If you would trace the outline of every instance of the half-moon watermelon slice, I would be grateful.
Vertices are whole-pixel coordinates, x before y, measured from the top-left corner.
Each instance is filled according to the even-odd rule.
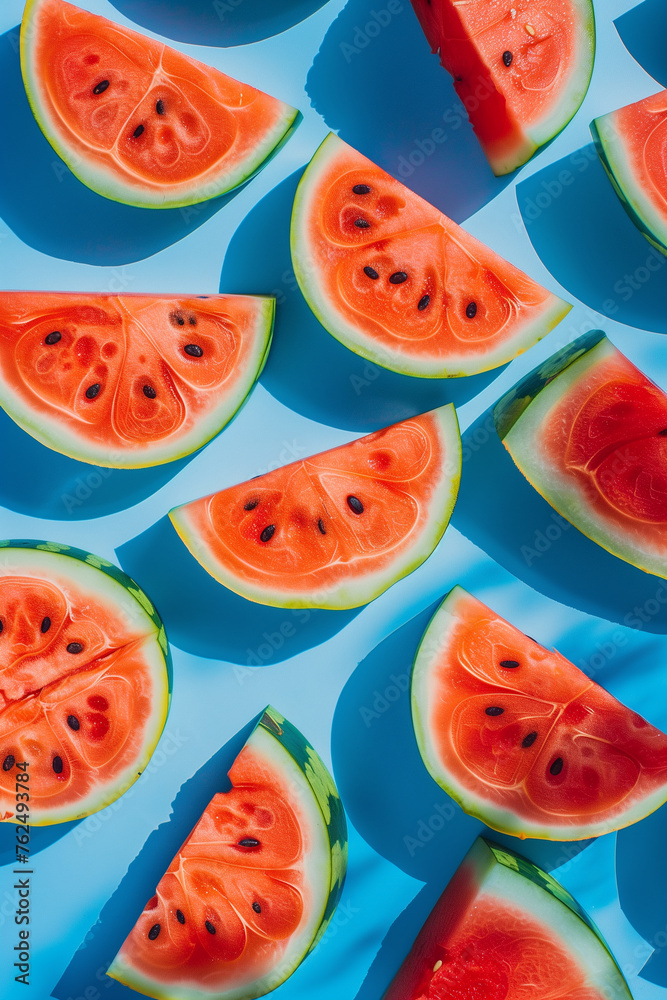
[[[169,517],[192,554],[215,579],[249,600],[278,607],[352,608],[369,602],[419,566],[431,554],[445,531],[455,503],[460,478],[461,448],[457,419],[452,403],[328,451],[275,470],[257,478],[171,510]]]
[[[26,91],[37,122],[56,152],[82,182],[106,198],[141,207],[170,208],[197,203],[221,195],[248,180],[286,140],[300,120],[299,111],[155,40],[60,0],[27,0],[21,31],[21,64]]]
[[[46,825],[77,819],[103,808],[124,793],[147,765],[166,721],[171,687],[171,662],[162,622],[149,599],[131,579],[104,559],[66,545],[36,541],[4,541],[0,543],[0,819]],[[29,789],[29,817],[16,796],[26,782]]]
[[[414,729],[422,758],[433,778],[467,811],[498,831],[516,836],[558,840],[574,840],[601,835],[639,821],[667,801],[667,736],[614,698],[558,653],[544,648],[458,586],[448,594],[426,630],[415,660],[411,686]]]
[[[408,375],[439,378],[474,374],[506,363],[544,337],[572,307],[517,269],[332,133],[314,155],[297,189],[292,219],[291,243],[294,271],[307,302],[325,328],[345,346],[377,364]]]
[[[494,417],[498,433],[519,469],[544,498],[561,514],[602,547],[639,568],[667,578],[667,396],[606,339],[603,333],[596,331],[579,338],[522,379],[495,407]]]
[[[631,993],[616,962],[597,927],[561,883],[529,861],[480,837],[468,852],[419,933],[411,949],[383,1000],[527,1000],[532,997],[544,1000],[632,1000]]]
[[[579,108],[586,94],[592,73],[595,51],[595,24],[592,0],[511,0],[411,0],[433,52],[439,52],[442,64],[454,79],[454,86],[465,107],[474,130],[495,175],[507,174],[523,164],[542,146],[561,132]]]
[[[336,908],[344,882],[347,853],[347,829],[343,809],[333,781],[323,762],[301,733],[272,708],[268,707],[229,772],[231,790],[215,795],[166,872],[109,969],[108,975],[147,995],[162,1000],[247,1000],[269,993],[287,979],[321,938]]]
[[[653,246],[667,255],[667,89],[594,120],[590,126],[597,150],[614,188],[631,219]]]
[[[267,356],[273,331],[274,299],[254,296],[164,296],[39,292],[0,292],[0,406],[27,432],[48,447],[79,460],[106,467],[137,468],[166,463],[194,452],[217,434],[238,410],[258,378]]]

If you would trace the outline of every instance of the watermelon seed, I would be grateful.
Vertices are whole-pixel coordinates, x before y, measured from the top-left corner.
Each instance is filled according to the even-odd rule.
[[[61,340],[61,333],[58,331],[54,331],[45,336],[45,344],[51,346],[57,343]]]
[[[154,940],[160,935],[161,926],[158,922],[152,926],[148,932],[148,936],[149,940]]]
[[[363,270],[366,275],[373,280],[378,280],[379,276],[378,272],[373,268],[369,266],[365,266]]]
[[[55,774],[61,774],[63,770],[63,759],[59,756],[54,756],[52,763],[52,768]]]
[[[156,103],[156,111],[158,115],[163,115],[165,112],[165,108],[164,103],[161,98]]]
[[[322,535],[326,535],[326,529],[322,519],[320,518],[318,521],[318,526],[319,530]]]
[[[94,383],[85,391],[85,395],[87,399],[91,400],[95,398],[99,393],[101,389],[101,383]]]
[[[8,754],[5,758],[2,766],[4,771],[9,771],[14,766],[15,762],[15,758],[12,754]]]
[[[356,497],[351,495],[347,497],[347,502],[349,507],[355,514],[360,515],[364,512],[364,507],[361,501]]]
[[[179,923],[181,924],[185,924],[185,917],[181,910],[177,908],[176,913],[176,917]]]
[[[253,902],[252,904],[252,908],[254,912],[258,914],[261,913],[261,905],[257,902]]]
[[[535,33],[535,28],[530,24],[526,23],[524,27],[526,31],[529,35],[534,36],[536,32]]]
[[[138,138],[143,134],[144,130],[144,124],[139,124],[133,133],[133,138]]]
[[[69,715],[67,718],[67,723],[69,727],[74,731],[78,731],[80,728],[80,723],[78,719],[75,715]]]
[[[257,507],[260,500],[254,499],[247,502],[244,506],[244,510],[251,511]]]
[[[273,536],[275,532],[275,525],[271,524],[263,529],[260,535],[260,540],[263,542],[268,542]]]
[[[3,631],[4,627],[4,626],[1,620],[0,621],[0,634]]]
[[[187,344],[184,348],[185,353],[192,357],[198,358],[203,356],[203,349],[199,345],[193,344]]]
[[[558,775],[562,770],[564,762],[562,757],[558,757],[552,763],[549,770],[552,775]]]
[[[503,52],[502,59],[505,66],[508,67],[511,65],[513,58],[512,52],[508,50]]]
[[[507,669],[514,669],[519,667],[519,662],[515,660],[506,659],[508,660],[500,660],[500,666]]]
[[[188,318],[188,321],[190,325],[195,326],[197,325],[197,321],[196,316],[191,314]]]
[[[80,654],[83,650],[83,645],[78,642],[70,642],[66,648],[68,653],[73,654]]]
[[[667,428],[658,432],[658,436],[667,436]]]
[[[533,745],[538,735],[536,731],[533,731],[526,736],[522,741],[521,745],[523,748],[527,748]]]
[[[397,271],[391,275],[389,279],[390,283],[395,284],[400,284],[406,281],[408,277],[407,273],[403,271]]]
[[[442,960],[437,960],[433,967],[433,972],[437,972],[442,966],[443,964]]]
[[[177,312],[172,312],[170,315],[170,321],[175,322],[180,326],[185,325],[185,321],[183,317]]]
[[[249,837],[241,839],[237,845],[245,848],[254,848],[260,846],[260,841],[254,838]]]
[[[153,386],[147,385],[143,385],[143,392],[146,397],[150,399],[155,399],[157,395],[156,391]]]
[[[476,316],[477,310],[477,304],[473,301],[467,305],[465,312],[467,318],[472,319]]]
[[[426,293],[420,300],[418,304],[418,311],[424,311],[429,304],[430,300],[430,296]]]
[[[354,194],[361,195],[365,195],[370,193],[371,189],[368,185],[362,184],[354,185],[352,189]]]
[[[93,92],[95,95],[99,95],[103,93],[108,88],[110,84],[109,80],[102,80],[93,88]]]
[[[40,628],[42,634],[48,632],[51,626],[51,619],[47,616],[43,618]]]
[[[485,709],[485,713],[489,716],[498,716],[504,713],[504,708],[496,706],[492,706]]]
[[[354,225],[358,228],[363,229],[370,227],[370,223],[366,220],[362,218],[355,219]]]
[[[211,934],[213,935],[217,932],[214,926],[210,921],[206,920],[205,923],[206,930]]]

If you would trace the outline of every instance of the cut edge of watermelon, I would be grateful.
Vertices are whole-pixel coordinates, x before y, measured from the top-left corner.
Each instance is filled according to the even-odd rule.
[[[149,442],[142,447],[136,446],[124,450],[104,447],[88,441],[85,434],[77,435],[61,424],[37,420],[37,413],[0,378],[0,406],[19,428],[46,447],[74,460],[104,468],[137,469],[157,466],[187,457],[207,444],[230,423],[244,405],[261,374],[270,351],[275,318],[275,298],[271,296],[233,296],[250,300],[258,307],[255,325],[252,335],[254,339],[253,352],[243,371],[243,377],[234,383],[232,392],[222,392],[219,404],[203,418],[197,419],[189,432],[171,442]]]
[[[40,6],[50,0],[27,0],[21,24],[20,46],[21,68],[26,93],[33,115],[46,139],[77,179],[103,197],[134,207],[161,209],[182,208],[215,198],[230,192],[251,180],[287,142],[304,117],[299,110],[275,98],[276,103],[282,106],[282,113],[274,127],[232,171],[209,171],[205,180],[175,185],[162,186],[155,184],[153,190],[123,183],[112,170],[92,167],[68,147],[63,129],[57,126],[47,107],[40,99],[39,71],[34,63],[32,39],[38,36],[36,21],[40,12]]]
[[[293,204],[290,235],[293,267],[300,289],[310,308],[322,326],[344,346],[363,358],[384,368],[414,377],[427,378],[456,378],[481,373],[501,366],[527,350],[549,333],[572,308],[571,304],[552,293],[549,306],[539,315],[525,323],[510,341],[502,341],[495,350],[482,355],[463,355],[458,358],[441,360],[423,359],[378,346],[375,351],[370,337],[356,336],[350,325],[333,307],[318,278],[317,271],[312,265],[309,239],[312,199],[331,161],[335,160],[346,145],[335,133],[330,132],[317,149],[300,179]]]
[[[169,512],[169,517],[180,538],[194,557],[211,576],[230,590],[249,600],[268,606],[290,608],[317,608],[333,610],[345,610],[365,605],[379,596],[392,585],[418,568],[432,553],[441,539],[449,523],[457,498],[461,472],[461,442],[458,421],[454,405],[450,403],[429,412],[435,417],[445,457],[441,478],[432,500],[429,519],[420,534],[418,543],[404,553],[398,562],[391,563],[389,567],[359,579],[347,580],[334,589],[324,592],[284,592],[252,585],[231,573],[226,565],[212,555],[210,549],[202,541],[188,513],[189,504],[180,505]]]
[[[630,160],[623,137],[616,126],[616,111],[594,119],[589,126],[596,150],[613,188],[630,219],[652,246],[667,256],[667,218],[660,215],[651,199],[645,194],[641,180],[636,175]]]

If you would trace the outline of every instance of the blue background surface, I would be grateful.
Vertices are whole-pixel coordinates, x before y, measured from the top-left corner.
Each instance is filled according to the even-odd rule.
[[[667,591],[661,582],[613,558],[571,528],[555,530],[552,510],[528,487],[491,431],[488,408],[521,375],[583,331],[601,326],[632,360],[667,390],[667,257],[645,266],[652,253],[614,197],[590,144],[589,120],[667,85],[667,11],[663,0],[598,2],[598,53],[591,90],[575,119],[553,143],[510,179],[492,177],[447,77],[429,50],[407,0],[387,22],[385,0],[85,0],[89,9],[163,37],[185,51],[300,107],[305,119],[292,140],[255,180],[234,196],[182,211],[150,212],[105,201],[84,187],[62,166],[33,121],[21,84],[17,48],[22,0],[4,0],[0,12],[0,281],[3,287],[127,292],[263,292],[278,297],[275,343],[259,385],[236,421],[197,456],[154,470],[101,472],[45,450],[0,414],[0,534],[9,537],[40,537],[74,544],[120,562],[150,593],[165,619],[174,654],[174,697],[168,724],[152,762],[135,786],[113,806],[81,822],[34,832],[32,981],[29,990],[12,982],[15,894],[8,860],[15,830],[0,828],[0,995],[7,997],[128,1000],[132,995],[103,972],[186,832],[224,778],[251,719],[270,701],[303,731],[333,769],[350,821],[350,868],[340,909],[319,947],[275,996],[277,1000],[379,1000],[419,927],[482,824],[456,810],[447,823],[430,822],[447,799],[422,768],[410,727],[406,678],[418,639],[437,600],[458,581],[538,640],[557,648],[650,721],[666,730]],[[500,371],[459,381],[411,380],[371,366],[332,340],[311,315],[296,286],[288,251],[288,219],[297,177],[331,128],[540,281],[575,303],[575,309],[544,341]],[[448,400],[456,402],[464,435],[463,482],[452,525],[431,560],[372,604],[351,612],[292,612],[254,606],[218,587],[189,557],[164,518],[170,507]],[[667,809],[627,830],[581,844],[513,844],[556,874],[598,922],[639,1000],[659,1000],[667,989]],[[431,130],[441,127],[447,139],[429,152]]]

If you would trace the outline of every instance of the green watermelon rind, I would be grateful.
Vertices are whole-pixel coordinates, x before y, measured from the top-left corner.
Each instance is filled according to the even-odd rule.
[[[168,184],[162,192],[157,184],[141,192],[139,179],[136,186],[121,182],[113,171],[87,165],[83,158],[69,148],[63,137],[51,126],[48,113],[40,98],[39,72],[31,57],[31,42],[37,33],[35,22],[40,6],[48,0],[27,0],[22,20],[20,46],[22,75],[30,107],[40,129],[49,143],[79,181],[103,197],[133,207],[160,209],[186,208],[231,192],[252,179],[273,157],[289,139],[302,120],[300,111],[281,101],[283,112],[275,126],[233,170],[218,174],[211,179],[190,185],[191,191],[183,191],[184,185],[178,185],[179,193],[170,195]]]
[[[311,845],[309,853],[312,868],[322,875],[322,890],[319,906],[297,940],[291,942],[291,949],[269,975],[234,989],[210,992],[177,984],[173,988],[151,979],[129,966],[118,954],[107,971],[107,975],[137,991],[160,1000],[253,1000],[274,990],[289,978],[322,938],[340,899],[345,879],[347,856],[347,828],[344,810],[332,777],[316,751],[300,732],[270,705],[266,707],[246,744],[272,759],[278,769],[287,775],[291,791],[298,797],[300,805],[310,816],[317,834],[317,843]]]
[[[262,372],[270,351],[275,319],[275,298],[271,296],[253,296],[234,296],[234,298],[249,298],[261,304],[253,333],[254,347],[252,357],[231,389],[224,392],[218,405],[203,418],[199,419],[188,433],[170,442],[149,442],[142,447],[134,446],[124,449],[100,445],[86,439],[85,432],[80,436],[73,433],[49,413],[43,421],[38,420],[38,413],[13,391],[6,381],[0,377],[0,406],[19,427],[42,445],[71,459],[104,468],[121,469],[137,469],[153,467],[181,459],[202,448],[221,432],[238,414],[249,397]]]
[[[638,229],[653,247],[667,256],[667,219],[658,212],[650,198],[646,195],[642,179],[635,175],[625,146],[623,137],[615,123],[616,111],[594,119],[589,126],[598,155],[613,187],[627,214]]]
[[[39,565],[38,554],[44,552],[48,561],[45,571],[48,575],[48,565],[60,565],[64,575],[75,578],[81,586],[103,594],[120,608],[122,614],[146,623],[146,638],[154,637],[155,641],[152,674],[155,696],[154,714],[148,727],[141,754],[128,769],[116,779],[112,785],[105,785],[97,794],[93,793],[82,802],[71,804],[40,817],[35,809],[31,808],[30,824],[36,826],[47,826],[84,818],[108,806],[126,792],[147,766],[158,743],[165,725],[170,704],[173,682],[172,660],[163,623],[153,604],[141,588],[119,568],[104,558],[67,544],[31,539],[0,540],[0,574],[5,566],[10,566],[13,572],[21,573],[21,564],[34,568]],[[8,822],[18,822],[11,817]]]
[[[299,593],[271,589],[241,581],[213,556],[188,519],[188,503],[171,509],[169,516],[176,531],[193,556],[213,578],[235,593],[249,600],[269,606],[288,608],[317,608],[335,610],[344,610],[361,606],[375,599],[391,586],[417,569],[432,553],[440,541],[449,523],[457,498],[461,472],[461,438],[454,404],[447,404],[429,412],[436,415],[445,457],[445,462],[437,489],[437,501],[432,500],[429,522],[420,534],[419,543],[402,555],[400,561],[381,571],[373,571],[371,580],[367,577],[348,579],[334,588]]]
[[[600,330],[583,335],[526,376],[495,405],[494,418],[497,431],[517,467],[532,486],[554,509],[594,542],[613,555],[648,573],[667,579],[667,551],[662,554],[622,536],[614,525],[609,526],[586,504],[569,476],[561,476],[550,458],[541,462],[539,442],[540,429],[552,408],[572,386],[599,362],[620,353]]]
[[[463,359],[447,368],[447,360],[432,360],[409,356],[375,343],[372,337],[361,333],[339,314],[318,279],[318,274],[312,263],[313,257],[309,247],[310,201],[317,192],[322,174],[326,174],[330,160],[335,159],[344,143],[335,133],[329,133],[314,154],[299,183],[294,200],[291,223],[291,253],[294,272],[301,291],[311,310],[325,329],[344,346],[365,359],[386,369],[417,378],[456,378],[480,373],[502,366],[527,350],[549,333],[572,308],[571,304],[552,294],[550,303],[539,316],[524,325],[522,331],[515,334],[511,341],[505,341],[482,357],[477,355],[467,363]]]
[[[460,600],[464,602],[471,596],[459,584],[448,592],[430,621],[419,644],[413,664],[411,678],[411,705],[413,729],[422,761],[434,781],[468,814],[478,819],[497,832],[524,839],[529,838],[563,842],[592,838],[629,826],[649,815],[667,801],[667,783],[652,794],[637,802],[631,809],[610,819],[578,824],[539,823],[517,815],[514,811],[491,802],[461,785],[446,769],[440,758],[435,741],[428,730],[429,709],[433,699],[429,687],[431,669],[445,657],[452,628],[460,619],[457,607]]]

